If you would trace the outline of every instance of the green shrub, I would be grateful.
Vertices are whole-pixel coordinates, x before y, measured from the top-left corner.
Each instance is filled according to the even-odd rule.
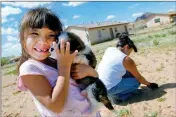
[[[171,30],[167,32],[172,35],[176,35],[176,31],[175,30]]]
[[[162,34],[161,37],[166,37],[166,34]]]
[[[159,44],[159,41],[157,40],[153,40],[153,44],[156,46],[160,45]]]
[[[1,66],[5,66],[4,65],[9,63],[9,59],[6,57],[2,57],[1,60]]]
[[[148,38],[153,38],[153,36],[152,35],[148,35]]]
[[[154,36],[155,38],[159,38],[161,36],[159,34],[155,34]]]

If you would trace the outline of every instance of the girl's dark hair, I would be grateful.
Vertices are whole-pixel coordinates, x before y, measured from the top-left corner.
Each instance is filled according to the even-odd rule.
[[[26,51],[25,44],[24,31],[25,33],[26,29],[33,28],[41,28],[46,27],[52,30],[58,34],[57,36],[59,36],[62,31],[63,31],[62,26],[62,24],[58,17],[50,10],[46,8],[35,8],[30,10],[29,10],[23,17],[20,24],[19,30],[20,44],[21,42],[22,54],[20,60],[20,62],[18,66],[18,71],[19,73],[19,68],[21,65],[23,63],[30,57],[28,53]]]
[[[130,46],[129,47],[129,48],[133,48],[136,53],[137,51],[137,49],[135,45],[134,44],[134,43],[129,37],[127,33],[121,33],[119,36],[119,40],[116,46],[117,47],[124,47],[126,45]]]

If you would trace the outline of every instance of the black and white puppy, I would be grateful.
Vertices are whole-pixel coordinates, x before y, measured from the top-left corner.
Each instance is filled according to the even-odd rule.
[[[110,110],[114,110],[114,109],[109,99],[108,98],[107,94],[107,90],[105,86],[102,81],[98,78],[94,78],[94,77],[89,76],[81,79],[77,79],[76,82],[78,84],[82,84],[87,87],[86,88],[85,91],[87,92],[87,96],[91,103],[92,111],[94,111],[94,112],[101,107],[101,106],[103,102],[104,106]],[[95,56],[90,47],[84,44],[84,43],[80,38],[80,37],[73,33],[69,32],[64,32],[59,36],[59,40],[63,39],[68,42],[70,42],[70,51],[71,53],[75,51],[76,50],[78,50],[78,53],[75,58],[73,62],[73,64],[84,64],[89,65],[93,68],[95,68],[97,64],[97,61]],[[53,54],[56,52],[51,52],[55,49],[53,48],[50,49],[53,59],[55,55]],[[58,41],[58,45],[60,48],[60,45]]]

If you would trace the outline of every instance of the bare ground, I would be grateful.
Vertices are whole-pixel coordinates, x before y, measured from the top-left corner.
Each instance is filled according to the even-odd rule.
[[[150,49],[142,49],[138,53],[130,55],[135,61],[139,70],[142,74],[148,81],[155,82],[159,84],[160,88],[154,91],[151,90],[142,85],[141,86],[141,93],[136,95],[135,95],[126,102],[121,103],[118,105],[114,105],[115,109],[116,109],[116,113],[111,112],[103,107],[101,110],[102,117],[118,117],[116,116],[125,117],[176,117],[176,48],[172,47],[166,47],[168,48]],[[39,116],[39,113],[38,113],[30,95],[26,92],[19,91],[16,84],[16,80],[17,76],[14,75],[10,76],[3,76],[2,79],[2,117],[26,117],[30,116],[32,117]]]

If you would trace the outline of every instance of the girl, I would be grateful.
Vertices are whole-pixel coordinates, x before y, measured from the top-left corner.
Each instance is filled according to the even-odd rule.
[[[18,69],[19,70],[18,85],[19,89],[23,91],[28,90],[29,91],[38,110],[42,117],[50,116],[51,117],[71,117],[69,116],[76,117],[83,117],[83,116],[87,117],[92,116],[90,109],[90,104],[85,97],[80,94],[80,91],[76,85],[75,87],[75,82],[70,77],[70,71],[72,62],[74,58],[77,53],[77,50],[70,55],[70,45],[68,42],[66,43],[61,39],[61,49],[57,49],[55,41],[58,41],[57,38],[62,31],[62,25],[60,21],[56,15],[55,15],[49,10],[45,8],[35,8],[26,13],[22,19],[20,26],[20,41],[22,49],[22,54],[20,62]],[[84,72],[83,77],[88,76],[86,75],[97,77],[97,74],[95,70],[88,66],[84,66],[84,70],[89,71],[85,73]],[[53,42],[56,52],[58,61],[53,60],[48,56],[50,56],[49,49]],[[99,116],[99,113],[96,114]]]

